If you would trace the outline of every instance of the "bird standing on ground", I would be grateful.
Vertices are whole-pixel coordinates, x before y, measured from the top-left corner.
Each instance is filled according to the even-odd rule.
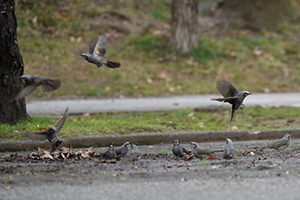
[[[114,149],[113,145],[110,145],[107,151],[103,154],[103,158],[108,159],[109,160],[117,158],[116,157],[116,153]]]
[[[115,62],[109,61],[104,58],[105,52],[106,54],[107,43],[107,39],[105,35],[106,34],[100,34],[100,35],[96,44],[91,44],[89,49],[89,53],[85,54],[80,54],[84,59],[91,63],[96,65],[98,68],[102,66],[104,63],[107,67],[114,68],[118,68],[122,65],[118,62]]]
[[[13,100],[18,99],[24,98],[26,96],[34,92],[37,88],[40,84],[44,92],[50,92],[55,90],[59,88],[61,84],[61,81],[58,79],[50,79],[37,75],[24,75],[20,77],[24,82],[24,86],[22,89]]]
[[[231,83],[225,80],[222,80],[217,82],[217,88],[224,98],[222,98],[210,99],[213,100],[223,102],[227,102],[231,104],[232,106],[232,110],[230,123],[231,123],[234,116],[236,110],[244,107],[243,101],[248,95],[252,95],[253,94],[247,91],[243,91],[239,92]]]
[[[234,158],[236,151],[234,145],[233,147],[233,143],[231,139],[227,138],[226,139],[226,145],[224,149],[223,158],[226,159],[230,159]]]
[[[284,137],[277,141],[271,144],[269,144],[267,148],[272,148],[276,150],[283,149],[287,148],[290,144],[292,135],[290,134],[285,134]]]
[[[130,160],[132,161],[136,161],[140,159],[141,158],[141,154],[138,149],[136,145],[133,144],[131,145],[132,149],[130,153]]]
[[[174,140],[174,142],[172,150],[173,154],[175,155],[177,160],[178,160],[180,156],[181,158],[183,157],[186,161],[187,159],[186,153],[187,154],[188,154],[191,152],[187,150],[180,145],[179,140]]]
[[[44,140],[48,139],[48,140],[51,144],[51,152],[55,151],[57,148],[62,142],[58,137],[58,134],[63,126],[67,118],[68,112],[68,108],[66,108],[64,115],[56,125],[54,126],[51,125],[46,131],[40,132],[26,132],[25,135],[28,138],[34,140]]]
[[[115,150],[116,154],[116,158],[119,159],[122,157],[126,156],[129,150],[128,146],[129,147],[131,145],[130,142],[125,142],[122,146]]]
[[[211,156],[215,153],[213,152],[219,152],[224,150],[219,150],[213,151],[205,149],[202,149],[198,143],[194,142],[190,142],[190,143],[192,146],[192,151],[193,155],[197,158],[203,159],[202,155],[203,156]]]

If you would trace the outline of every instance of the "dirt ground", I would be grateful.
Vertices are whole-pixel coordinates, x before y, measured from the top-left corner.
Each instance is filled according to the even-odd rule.
[[[216,153],[216,159],[212,160],[194,158],[188,161],[181,159],[177,161],[171,151],[172,144],[166,145],[138,146],[142,156],[140,160],[132,162],[127,156],[119,161],[114,161],[106,162],[98,155],[104,152],[106,148],[98,148],[91,150],[95,152],[91,158],[71,159],[34,159],[29,157],[31,152],[24,152],[4,153],[0,159],[0,192],[5,191],[0,199],[9,199],[5,194],[9,194],[10,191],[20,187],[26,189],[43,185],[54,185],[58,184],[69,185],[81,185],[90,186],[103,183],[117,183],[171,181],[176,180],[182,182],[190,180],[194,180],[200,185],[205,185],[208,180],[234,180],[263,179],[277,178],[284,179],[289,177],[300,178],[299,156],[300,148],[300,140],[292,140],[290,147],[281,151],[267,149],[262,152],[256,151],[255,147],[261,147],[272,141],[258,141],[236,142],[234,144],[238,152],[236,159],[228,160],[224,160],[221,153]],[[201,147],[214,150],[223,149],[226,142],[222,143],[199,143]],[[188,149],[191,148],[189,144],[181,144]],[[76,151],[81,150],[85,149],[76,149]]]

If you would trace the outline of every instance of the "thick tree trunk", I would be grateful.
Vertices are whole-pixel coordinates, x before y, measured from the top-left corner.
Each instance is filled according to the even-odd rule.
[[[197,47],[198,43],[198,31],[197,10],[198,0],[173,0],[172,5],[172,18],[171,27],[172,25],[171,32],[171,42],[174,46],[181,54],[185,54],[189,53],[192,49],[193,47]]]
[[[9,100],[13,99],[17,95],[23,84],[19,77],[23,74],[23,63],[21,55],[19,51],[16,31],[17,25],[15,13],[15,0],[0,0],[0,123],[4,123],[13,124],[27,117],[25,99],[9,102]]]
[[[226,16],[232,24],[236,24],[242,27],[254,29],[260,29],[264,28],[271,29],[276,29],[279,24],[285,22],[291,21],[297,19],[300,13],[299,10],[299,2],[292,0],[241,0],[225,0],[223,9]]]

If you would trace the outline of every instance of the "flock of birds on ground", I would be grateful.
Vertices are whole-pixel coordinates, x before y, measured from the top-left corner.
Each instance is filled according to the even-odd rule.
[[[190,142],[193,150],[190,151],[182,147],[178,140],[174,140],[172,151],[177,158],[182,158],[186,160],[191,157],[188,155],[201,159],[208,156],[212,156],[216,152],[223,152],[223,159],[231,159],[235,157],[236,151],[230,138],[226,138],[226,144],[224,150],[210,151],[212,150],[203,149],[195,142]],[[239,92],[231,83],[225,80],[217,81],[217,88],[223,97],[223,98],[210,99],[217,101],[230,103],[232,107],[230,122],[231,123],[236,110],[242,109],[246,106],[243,103],[244,99],[252,93],[245,91]],[[38,86],[41,86],[44,92],[50,92],[59,88],[61,84],[60,79],[51,79],[36,75],[24,75],[20,77],[24,82],[24,86],[13,100],[21,99],[34,92]],[[100,34],[96,43],[91,43],[88,54],[80,54],[84,59],[91,63],[96,65],[98,68],[104,65],[111,68],[118,68],[122,65],[118,62],[109,61],[104,58],[105,52],[106,54],[107,40],[105,34]],[[50,126],[46,131],[38,132],[26,132],[25,136],[30,139],[35,140],[48,140],[51,144],[51,152],[54,152],[62,142],[58,137],[58,133],[62,128],[67,118],[68,112],[68,108],[66,108],[64,115],[55,126]],[[140,155],[137,146],[126,141],[122,146],[116,149],[111,145],[109,146],[107,151],[103,154],[103,159],[119,159],[127,154],[131,146],[131,153],[137,157]],[[272,148],[278,150],[289,146],[292,135],[286,134],[283,138],[263,148]]]

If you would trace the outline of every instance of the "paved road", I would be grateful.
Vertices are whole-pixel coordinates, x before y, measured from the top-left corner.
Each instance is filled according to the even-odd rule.
[[[52,115],[58,113],[63,113],[66,107],[70,107],[70,113],[79,114],[93,112],[124,111],[153,111],[170,110],[188,108],[204,108],[214,106],[230,106],[227,104],[209,100],[213,98],[221,96],[218,94],[211,94],[209,95],[195,95],[149,98],[129,98],[107,99],[67,100],[36,101],[31,101],[27,102],[27,110],[30,115],[37,115],[41,116],[46,115]],[[267,94],[259,93],[248,96],[244,102],[246,106],[295,106],[300,107],[300,93],[277,93]]]

